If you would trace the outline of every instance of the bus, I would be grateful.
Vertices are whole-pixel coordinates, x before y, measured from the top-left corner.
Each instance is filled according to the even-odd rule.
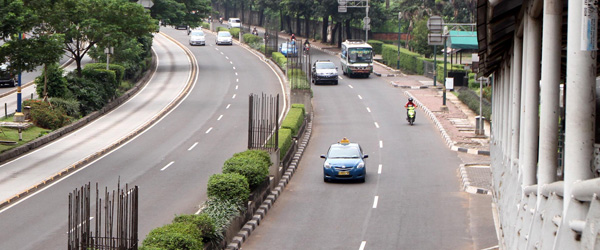
[[[343,74],[351,77],[356,76],[361,76],[368,77],[373,71],[373,59],[372,46],[362,40],[347,40],[342,43],[341,50],[341,66]]]

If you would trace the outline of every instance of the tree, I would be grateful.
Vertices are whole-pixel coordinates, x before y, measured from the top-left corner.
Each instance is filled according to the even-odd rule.
[[[136,37],[153,32],[157,29],[157,21],[151,18],[144,8],[140,5],[123,0],[57,0],[53,10],[45,20],[52,29],[58,33],[64,34],[64,50],[76,61],[77,69],[77,74],[81,77],[81,61],[84,56],[93,46],[97,45],[104,47],[117,45],[120,41],[124,41],[128,38]]]
[[[188,25],[191,27],[197,27],[201,25],[202,19],[208,17],[211,10],[210,3],[208,0],[154,0],[154,4],[151,10],[152,17],[159,20],[166,25]]]

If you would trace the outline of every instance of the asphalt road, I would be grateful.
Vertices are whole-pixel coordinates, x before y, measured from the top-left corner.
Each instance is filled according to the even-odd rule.
[[[214,36],[209,35],[206,46],[190,48],[198,62],[198,78],[193,88],[181,103],[167,115],[144,133],[107,155],[58,182],[10,207],[0,211],[0,249],[65,249],[67,241],[67,201],[68,193],[86,183],[97,183],[102,188],[115,189],[119,177],[122,184],[136,185],[140,187],[139,234],[141,241],[151,229],[170,222],[176,214],[194,213],[206,198],[206,183],[211,174],[221,172],[222,163],[234,153],[245,150],[247,131],[248,95],[252,93],[281,94],[282,90],[277,77],[270,68],[257,57],[239,46],[214,46]],[[146,105],[163,105],[173,99],[163,95],[167,93],[174,95],[180,92],[189,76],[190,68],[188,60],[174,44],[156,38],[155,44],[159,60],[159,68],[153,79],[144,90],[130,101],[97,122],[107,122],[106,127],[94,127],[96,131],[88,137],[83,136],[84,129],[67,137],[72,138],[85,138],[76,145],[66,146],[62,140],[21,158],[19,163],[13,163],[22,169],[6,174],[0,173],[8,181],[13,177],[21,177],[28,174],[29,168],[39,169],[39,165],[45,163],[68,165],[71,160],[59,160],[74,149],[89,148],[89,143],[109,143],[114,140],[103,129],[132,129],[128,119],[143,119],[136,115],[154,115],[152,109],[146,109]],[[162,27],[161,30],[187,45],[187,36],[185,32]],[[44,152],[43,158],[32,158],[40,152]],[[11,168],[2,164],[0,170]]]
[[[406,98],[400,89],[395,89],[380,78],[373,76],[368,79],[352,79],[342,76],[338,85],[313,85],[315,114],[311,139],[293,178],[260,225],[242,245],[242,249],[453,249],[480,249],[496,245],[490,206],[491,201],[488,196],[471,195],[461,190],[457,171],[460,161],[456,153],[446,147],[436,128],[424,114],[418,112],[415,125],[411,126],[406,122],[404,107]],[[321,154],[325,154],[330,144],[338,141],[343,137],[348,137],[351,141],[360,143],[364,151],[368,154],[366,183],[324,183]],[[313,59],[330,59],[340,67],[338,58],[313,49]]]

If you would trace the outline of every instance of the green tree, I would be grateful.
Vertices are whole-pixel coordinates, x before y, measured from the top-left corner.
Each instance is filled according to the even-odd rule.
[[[154,4],[151,10],[152,17],[161,21],[165,25],[188,25],[191,27],[198,27],[201,25],[202,19],[208,17],[211,10],[210,3],[208,0],[154,0]]]
[[[413,31],[413,38],[410,42],[410,45],[413,50],[418,53],[427,56],[425,57],[429,57],[433,54],[432,46],[428,45],[428,35],[429,31],[427,25],[427,19],[422,19],[417,21],[415,29]]]
[[[45,20],[52,29],[58,33],[64,34],[64,49],[76,63],[77,67],[77,74],[81,76],[81,60],[92,47],[97,45],[101,47],[114,46],[129,38],[138,37],[153,32],[157,29],[157,21],[152,18],[141,5],[124,0],[57,0],[53,10]]]

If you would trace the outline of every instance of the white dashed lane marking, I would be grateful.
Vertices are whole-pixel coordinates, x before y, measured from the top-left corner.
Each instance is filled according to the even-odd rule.
[[[223,115],[220,115],[217,120],[218,120],[218,121],[222,119]]]
[[[347,85],[351,88],[353,88],[353,86],[351,85]]]
[[[379,124],[376,122],[374,122],[376,128],[379,128]]]
[[[382,164],[379,164],[378,173],[379,174],[383,173],[382,172]]]
[[[362,100],[364,98],[360,95],[358,95],[358,98]]]
[[[377,196],[374,197],[373,208],[377,208],[378,201],[379,197]]]
[[[364,250],[366,243],[366,241],[362,241],[360,246],[359,249],[360,250]]]
[[[165,170],[169,167],[174,164],[174,161],[172,161],[169,163],[160,170],[160,171],[164,171]]]
[[[199,144],[197,143],[199,142],[195,142],[189,149],[188,147],[188,151],[190,151]]]
[[[210,131],[214,128],[211,127],[205,132],[206,134],[210,133]]]
[[[232,99],[235,99],[236,98],[236,94],[233,94]]]
[[[226,107],[226,109],[229,109],[231,105],[232,104],[228,104]]]
[[[380,148],[383,148],[383,141],[380,140],[379,144]]]
[[[368,107],[366,108],[368,112],[371,112],[371,109]]]

